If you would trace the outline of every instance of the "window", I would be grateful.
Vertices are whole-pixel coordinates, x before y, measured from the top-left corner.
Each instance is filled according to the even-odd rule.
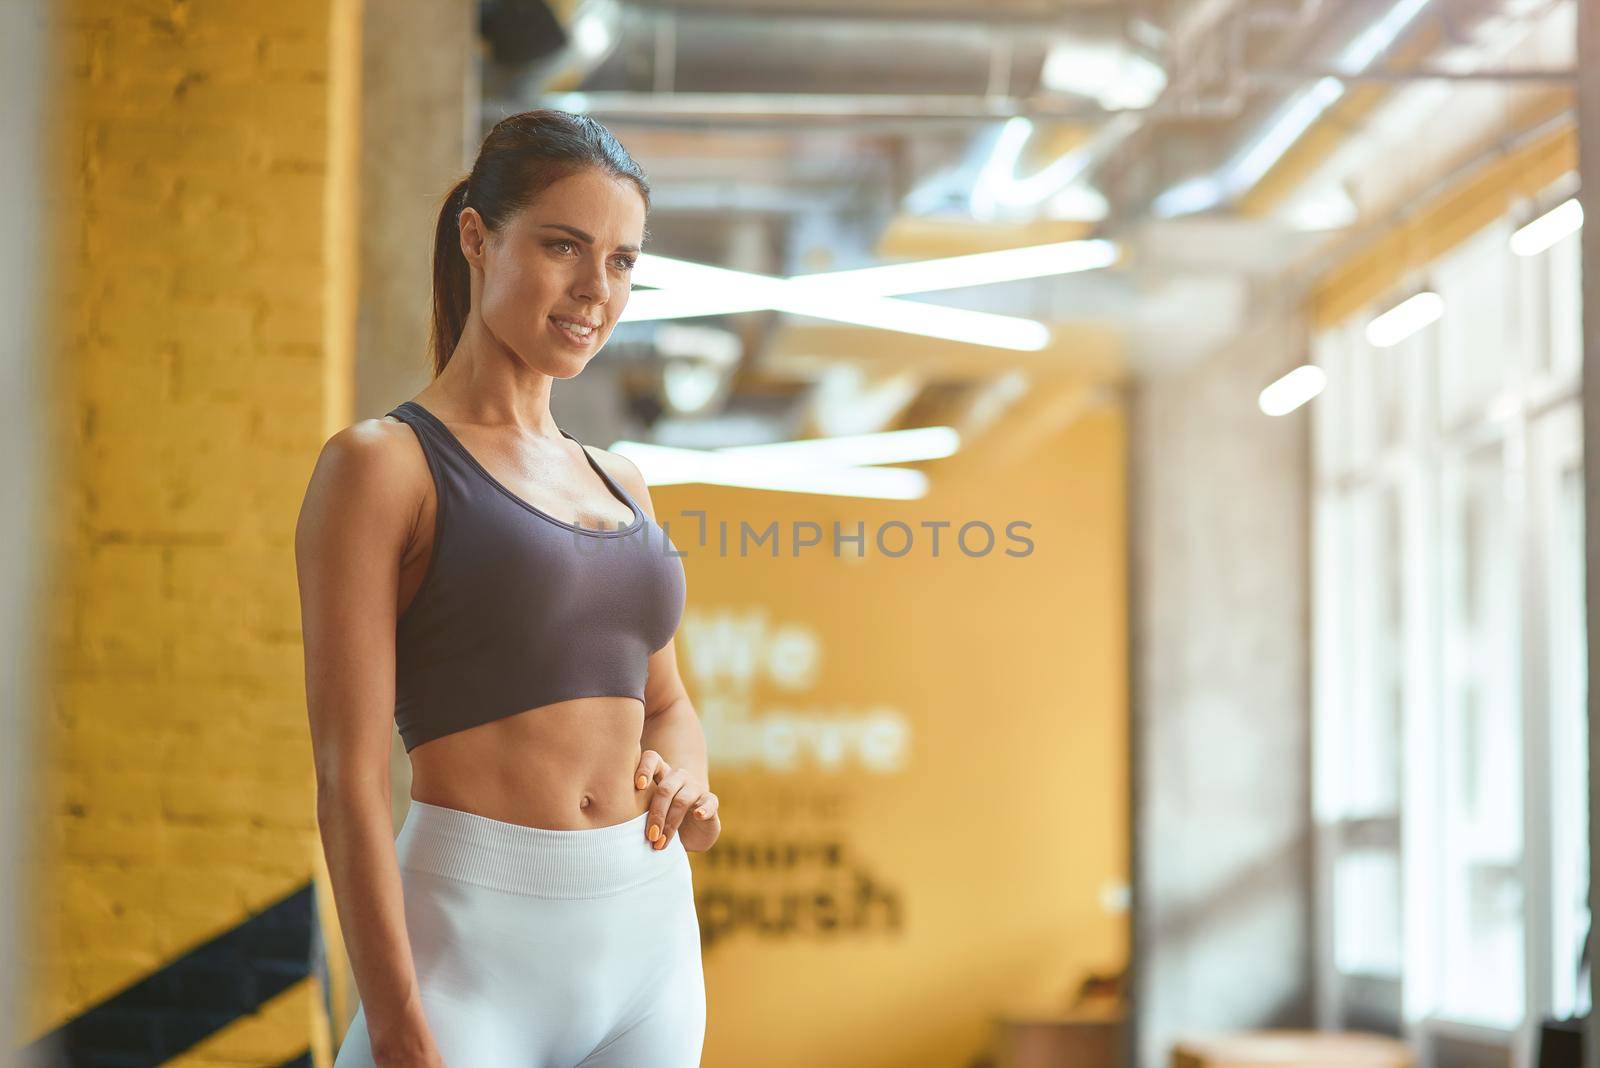
[[[1442,472],[1440,688],[1439,738],[1432,772],[1439,777],[1440,841],[1416,846],[1437,849],[1439,905],[1438,1012],[1450,1018],[1508,1028],[1519,1026],[1524,1009],[1522,869],[1522,753],[1517,678],[1519,647],[1515,530],[1502,445],[1492,444],[1444,459]]]
[[[1578,987],[1578,961],[1589,924],[1587,894],[1589,874],[1586,715],[1586,624],[1584,608],[1583,486],[1581,464],[1581,428],[1578,410],[1571,405],[1544,421],[1536,444],[1541,454],[1539,504],[1548,515],[1540,557],[1544,564],[1548,640],[1542,669],[1549,699],[1546,743],[1538,754],[1549,766],[1544,805],[1551,863],[1548,903],[1550,912],[1550,1003],[1553,1013],[1563,1017],[1580,1014],[1589,1008],[1588,987]]]
[[[1314,405],[1314,789],[1319,881],[1318,1009],[1324,1026],[1386,1027],[1417,1040],[1425,1066],[1440,1064],[1446,1038],[1496,1036],[1524,1064],[1528,1038],[1541,1017],[1587,1007],[1577,983],[1577,957],[1587,925],[1587,797],[1582,490],[1578,379],[1581,350],[1577,235],[1531,258],[1512,254],[1507,239],[1522,220],[1507,218],[1479,232],[1428,267],[1424,282],[1444,299],[1444,317],[1392,348],[1375,350],[1364,340],[1365,323],[1410,293],[1397,293],[1321,333],[1312,344],[1329,383]]]

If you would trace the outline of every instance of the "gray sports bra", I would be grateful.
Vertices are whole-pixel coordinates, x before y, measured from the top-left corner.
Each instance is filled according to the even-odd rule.
[[[584,456],[612,493],[630,507],[634,521],[615,529],[588,529],[562,521],[523,501],[490,475],[442,422],[415,401],[405,401],[387,414],[408,424],[420,439],[438,494],[433,550],[423,582],[398,620],[396,634],[396,721],[407,752],[429,740],[529,709],[576,697],[618,695],[644,700],[647,657],[673,638],[686,600],[684,567],[666,534],[584,448]]]

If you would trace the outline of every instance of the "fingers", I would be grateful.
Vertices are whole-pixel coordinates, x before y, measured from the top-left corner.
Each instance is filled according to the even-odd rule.
[[[636,790],[644,790],[656,779],[671,768],[656,750],[645,749],[642,754],[635,776],[635,784]]]
[[[646,820],[646,838],[657,849],[664,849],[692,810],[697,821],[710,821],[717,817],[719,801],[716,795],[683,769],[675,769],[655,750],[643,750],[635,779],[636,790],[652,789]]]
[[[701,820],[708,821],[717,815],[719,802],[717,796],[714,792],[707,790],[692,811],[695,818]]]
[[[717,818],[718,802],[716,795],[692,778],[687,778],[676,794],[669,808],[665,826],[665,832],[657,844],[657,848],[664,848],[679,829],[683,820],[692,816],[697,822],[707,822]]]
[[[659,849],[665,848],[682,820],[690,805],[696,798],[685,788],[689,782],[688,773],[682,769],[673,769],[656,785],[647,820],[646,837]]]

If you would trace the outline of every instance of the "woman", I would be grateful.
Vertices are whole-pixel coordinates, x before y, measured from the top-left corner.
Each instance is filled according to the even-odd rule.
[[[337,1068],[666,1067],[698,1065],[707,1011],[687,850],[707,850],[721,833],[717,798],[708,786],[706,744],[677,666],[672,638],[684,607],[684,569],[655,517],[643,476],[628,459],[582,445],[552,420],[551,383],[577,375],[605,342],[630,297],[630,272],[646,235],[649,188],[639,167],[603,127],[589,118],[544,109],[502,119],[441,209],[434,245],[433,379],[415,399],[333,435],[316,463],[295,533],[322,842],[361,1005],[336,1059]],[[412,801],[397,839],[391,833],[388,771],[393,716],[413,765]]]

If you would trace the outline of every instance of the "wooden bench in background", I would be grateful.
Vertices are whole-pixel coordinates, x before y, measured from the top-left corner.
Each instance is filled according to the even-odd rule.
[[[1407,1043],[1387,1036],[1359,1033],[1301,1031],[1261,1031],[1222,1036],[1181,1040],[1173,1046],[1170,1068],[1414,1068],[1417,1059]]]

